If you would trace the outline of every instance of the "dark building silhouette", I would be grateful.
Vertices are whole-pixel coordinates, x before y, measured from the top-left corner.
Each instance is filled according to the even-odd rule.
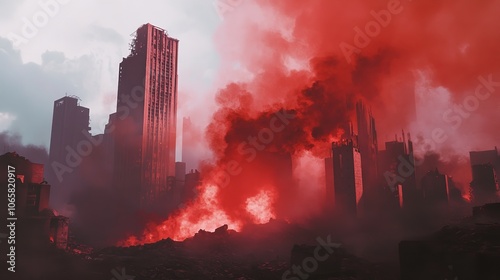
[[[430,171],[425,174],[421,180],[422,191],[423,195],[424,202],[429,205],[448,204],[450,200],[450,180],[449,176],[440,173],[437,168],[434,170]]]
[[[4,170],[7,170],[7,165],[11,165],[15,167],[15,175],[17,180],[16,189],[16,212],[18,216],[27,216],[34,215],[44,209],[49,207],[50,186],[44,179],[44,165],[30,162],[30,161],[16,153],[5,153],[1,158],[2,166],[5,166]],[[7,183],[7,178],[5,175],[5,180],[2,181]]]
[[[88,155],[92,148],[88,146],[89,140],[91,137],[89,123],[89,109],[79,105],[79,98],[75,96],[66,96],[55,101],[54,102],[52,125],[49,158],[50,167],[47,171],[47,177],[52,183],[53,187],[53,193],[51,200],[56,208],[60,208],[69,201],[71,192],[80,175],[80,166],[83,155]]]
[[[177,72],[178,40],[168,36],[167,31],[149,24],[145,24],[138,29],[132,42],[130,55],[121,62],[120,67],[118,90],[117,115],[115,119],[115,156],[114,184],[120,188],[133,207],[148,208],[152,210],[157,206],[164,204],[173,177],[175,180],[175,166],[177,87]]]
[[[51,163],[57,161],[61,163],[65,163],[68,152],[68,147],[75,150],[78,149],[78,144],[89,136],[90,127],[89,126],[89,109],[79,105],[79,101],[78,97],[72,96],[66,96],[53,102],[54,103],[50,148],[49,157]]]
[[[185,182],[186,172],[186,163],[184,162],[176,162],[176,168],[175,172],[176,184],[182,186],[183,186]]]
[[[39,246],[52,243],[58,248],[65,249],[67,245],[69,219],[63,216],[59,216],[56,211],[49,208],[50,191],[51,187],[44,179],[44,165],[40,164],[34,163],[14,152],[10,152],[0,156],[0,169],[1,167],[0,180],[3,182],[9,182],[9,177],[13,182],[15,179],[15,206],[13,212],[14,216],[8,215],[19,219],[16,222],[16,228],[18,244],[23,247]],[[8,190],[7,186],[1,190],[3,198],[7,198]],[[0,216],[5,222],[8,212],[5,208]],[[7,244],[8,243],[0,243],[0,247]],[[8,170],[12,170],[12,172],[10,176]]]
[[[375,124],[375,120],[371,112],[365,106],[363,102],[359,101],[356,105],[358,136],[358,142],[360,154],[362,159],[363,181],[365,191],[374,189],[376,185],[378,173],[377,165],[378,145],[376,128]]]
[[[190,172],[186,173],[185,175],[184,190],[183,188],[182,198],[183,202],[186,202],[193,199],[197,197],[197,188],[201,183],[201,176],[199,171],[195,169],[191,169]]]
[[[477,206],[486,203],[499,202],[499,184],[497,175],[494,168],[492,164],[488,163],[486,164],[477,164],[472,166],[472,176],[473,178],[470,184],[471,199],[473,204]]]
[[[325,198],[325,206],[327,213],[331,213],[334,211],[335,199],[334,177],[333,164],[333,157],[329,156],[331,157],[325,158],[325,179],[326,183]]]
[[[105,177],[103,180],[107,186],[113,184],[113,179],[115,154],[115,134],[117,113],[109,114],[108,124],[106,124],[103,134],[97,135],[94,137],[98,138],[99,143],[99,150],[101,154],[101,158],[99,159],[100,165],[99,167],[101,171],[100,173]]]
[[[171,210],[177,208],[180,204],[184,202],[183,199],[183,195],[185,186],[186,178],[186,163],[182,162],[176,162],[175,165],[175,180],[173,185],[172,186],[169,190],[169,202],[171,206]]]
[[[383,181],[385,186],[393,193],[394,199],[398,202],[401,207],[410,209],[418,206],[421,198],[421,192],[417,189],[416,178],[415,162],[413,154],[413,144],[408,133],[408,138],[407,142],[403,131],[402,137],[402,141],[398,141],[397,135],[395,141],[385,142],[385,150],[379,152],[378,156],[379,176]]]
[[[470,151],[470,161],[471,167],[475,165],[487,164],[491,164],[494,169],[497,176],[500,174],[500,156],[498,152],[497,148],[496,146],[494,150],[476,151]]]
[[[360,153],[358,148],[356,138],[344,139],[338,142],[332,143],[333,167],[333,173],[335,208],[336,212],[340,214],[352,216],[361,216],[363,210],[360,204],[360,200],[363,194],[362,161]]]

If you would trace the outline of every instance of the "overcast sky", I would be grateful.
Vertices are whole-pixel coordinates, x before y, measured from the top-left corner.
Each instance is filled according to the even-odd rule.
[[[218,65],[218,58],[213,41],[215,31],[222,20],[216,9],[216,0],[163,0],[129,1],[111,0],[107,1],[87,0],[48,0],[32,1],[22,0],[12,1],[0,0],[0,130],[21,134],[24,144],[49,146],[53,101],[67,94],[80,96],[81,105],[90,108],[92,133],[101,133],[110,113],[115,112],[119,63],[129,53],[128,46],[133,32],[141,25],[148,22],[167,30],[170,36],[180,40],[179,61],[179,120],[196,110],[200,117],[199,107],[211,102],[213,82]],[[208,109],[205,116],[207,120],[210,113]],[[44,7],[41,3],[52,3]]]

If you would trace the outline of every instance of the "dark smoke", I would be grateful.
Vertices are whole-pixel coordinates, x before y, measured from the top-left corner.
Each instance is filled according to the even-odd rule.
[[[6,131],[0,133],[0,154],[4,154],[8,152],[15,152],[20,155],[26,158],[34,163],[46,164],[48,161],[48,152],[46,148],[42,146],[30,145],[24,145],[22,141],[22,137],[18,134]]]

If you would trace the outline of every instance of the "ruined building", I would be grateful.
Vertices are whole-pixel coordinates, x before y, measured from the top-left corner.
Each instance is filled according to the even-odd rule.
[[[357,126],[358,130],[358,136],[359,150],[361,155],[362,161],[363,179],[365,190],[373,190],[376,186],[378,172],[377,163],[378,153],[378,144],[375,120],[370,110],[366,108],[363,102],[360,101],[356,103]]]
[[[170,37],[165,30],[149,24],[144,24],[135,32],[131,47],[131,53],[120,64],[118,91],[117,112],[115,122],[114,185],[118,187],[132,207],[159,211],[167,196],[169,178],[175,178],[176,117],[177,109],[177,93],[178,83],[177,78],[178,40]]]
[[[72,190],[81,176],[80,171],[80,166],[83,154],[87,154],[91,151],[87,143],[90,138],[89,115],[89,109],[81,106],[79,98],[75,96],[66,96],[54,101],[52,125],[49,156],[49,167],[47,171],[47,177],[53,186],[53,193],[51,199],[52,205],[57,208],[62,208],[64,203],[69,201]]]
[[[363,209],[360,204],[360,200],[363,194],[362,162],[361,155],[358,148],[356,138],[351,138],[332,143],[332,148],[333,184],[334,189],[333,194],[335,202],[334,201],[335,212],[348,216],[362,216],[362,211]]]
[[[437,168],[430,171],[425,174],[421,181],[422,191],[424,202],[429,205],[441,205],[448,204],[450,200],[450,177],[445,174],[440,173]]]
[[[51,243],[58,248],[66,250],[68,238],[68,230],[69,218],[58,215],[56,211],[49,208],[49,200],[51,187],[45,180],[43,176],[44,172],[44,165],[30,162],[30,161],[14,152],[10,152],[0,156],[0,167],[2,170],[0,177],[1,182],[8,182],[8,166],[14,167],[12,174],[15,174],[15,197],[16,201],[13,213],[16,218],[17,237],[23,240],[23,246],[30,247],[34,247],[43,246]],[[1,219],[6,220],[7,211],[2,211]],[[7,197],[7,188],[2,188],[3,197]]]
[[[473,204],[477,206],[486,203],[491,203],[500,201],[499,196],[499,187],[498,178],[494,168],[491,164],[487,163],[488,164],[477,164],[472,166],[472,176],[473,178],[470,184],[471,199]]]
[[[417,189],[415,163],[413,152],[413,143],[408,133],[408,141],[406,138],[404,132],[402,134],[402,139],[397,139],[385,143],[385,150],[380,151],[378,159],[379,175],[385,186],[387,188],[394,194],[394,199],[398,201],[400,207],[411,210],[419,206],[421,199],[421,192]]]

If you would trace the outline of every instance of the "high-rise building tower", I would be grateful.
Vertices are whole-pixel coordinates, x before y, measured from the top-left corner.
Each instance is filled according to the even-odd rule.
[[[75,96],[66,96],[53,102],[54,103],[51,137],[49,156],[51,167],[53,168],[56,162],[68,165],[65,163],[69,148],[70,149],[77,150],[80,142],[90,136],[89,117],[89,109],[79,105],[79,99]],[[60,177],[58,181],[61,181],[65,178]]]
[[[335,208],[341,214],[352,216],[362,216],[362,208],[360,204],[360,200],[363,194],[362,162],[360,153],[358,149],[357,144],[354,137],[354,139],[346,139],[332,144],[333,156],[333,172]]]
[[[74,96],[66,96],[55,101],[54,102],[52,125],[49,158],[49,168],[46,168],[46,175],[52,186],[51,205],[58,210],[64,212],[63,208],[70,202],[71,193],[75,190],[79,182],[81,168],[82,154],[88,154],[89,148],[86,144],[91,137],[89,123],[89,109],[84,107],[80,106],[78,97]]]
[[[178,40],[168,36],[166,31],[150,24],[146,24],[137,29],[131,45],[131,54],[120,63],[115,141],[115,165],[114,176],[115,185],[122,187],[124,192],[132,199],[131,203],[135,203],[142,208],[160,204],[167,191],[168,181],[175,177],[176,118],[178,80],[177,73],[178,47]]]
[[[365,106],[363,102],[359,101],[356,104],[359,150],[362,158],[363,180],[365,189],[373,190],[376,184],[378,172],[377,169],[377,161],[378,149],[377,134],[375,124],[375,120],[370,111]]]
[[[379,152],[378,161],[379,173],[379,177],[384,179],[384,184],[390,191],[394,193],[395,197],[399,202],[400,206],[407,209],[413,209],[419,205],[421,198],[421,194],[417,188],[416,178],[415,161],[413,153],[413,144],[408,133],[408,139],[407,141],[404,132],[402,134],[402,141],[399,141],[396,136],[395,141],[385,142],[385,150]]]

